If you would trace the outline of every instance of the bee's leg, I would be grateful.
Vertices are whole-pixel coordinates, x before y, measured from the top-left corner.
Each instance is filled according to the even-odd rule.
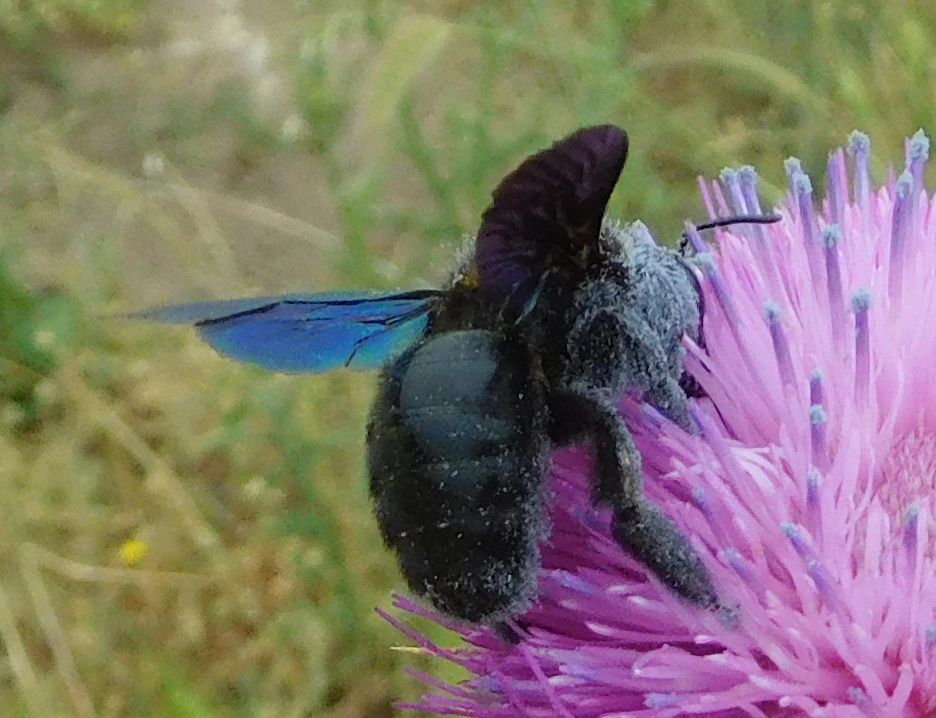
[[[671,365],[658,334],[633,307],[633,302],[612,284],[597,282],[579,294],[575,318],[567,339],[567,362],[560,389],[551,396],[550,413],[553,420],[552,438],[559,443],[587,435],[594,440],[597,461],[593,501],[612,507],[612,534],[617,542],[658,576],[671,590],[698,605],[713,606],[717,597],[704,564],[679,529],[644,496],[641,458],[629,431],[616,408],[617,395],[624,389],[636,389],[685,428],[692,427],[687,398],[678,382],[676,367]]]
[[[679,387],[687,397],[700,398],[706,396],[706,392],[698,381],[691,375],[687,373],[684,373],[679,382]]]
[[[677,368],[670,360],[659,336],[648,322],[632,310],[628,310],[624,308],[619,311],[603,308],[595,309],[586,304],[580,316],[571,329],[568,340],[569,360],[566,376],[589,390],[613,394],[623,389],[640,391],[644,399],[658,408],[684,429],[693,431],[694,423],[690,415],[688,398],[685,390],[680,386],[681,356]]]
[[[571,384],[555,399],[553,411],[569,426],[575,426],[594,438],[597,463],[593,500],[599,504],[609,505],[613,510],[612,533],[617,542],[658,576],[661,581],[675,593],[700,606],[711,607],[717,605],[717,597],[706,568],[685,537],[670,519],[644,497],[641,459],[630,433],[610,399],[603,392],[578,384]]]
[[[493,626],[494,633],[505,642],[516,645],[522,642],[526,634],[520,632],[525,630],[526,626],[521,620],[515,618],[510,621],[500,621]]]
[[[622,355],[625,359],[627,376],[642,393],[645,400],[663,411],[675,422],[683,428],[692,431],[695,425],[689,413],[689,405],[687,393],[680,384],[680,376],[676,376],[658,336],[646,321],[633,314],[616,318],[620,323]]]

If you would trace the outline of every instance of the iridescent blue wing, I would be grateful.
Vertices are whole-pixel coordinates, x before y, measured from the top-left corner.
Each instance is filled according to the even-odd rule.
[[[156,308],[129,315],[130,317],[176,324],[193,324],[204,340],[223,355],[273,371],[292,373],[318,373],[340,368],[363,370],[378,368],[423,336],[428,328],[433,301],[442,294],[437,290],[418,290],[398,293],[356,292],[295,294],[269,297],[201,302]]]

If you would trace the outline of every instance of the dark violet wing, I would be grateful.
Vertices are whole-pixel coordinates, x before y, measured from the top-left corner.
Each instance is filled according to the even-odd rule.
[[[423,336],[427,329],[433,300],[441,294],[436,290],[419,290],[399,293],[353,292],[296,294],[268,297],[202,302],[157,308],[129,315],[130,317],[176,324],[193,324],[204,340],[223,355],[275,371],[293,373],[318,373],[340,368],[363,370],[378,368]]]
[[[496,296],[524,301],[542,273],[553,262],[573,262],[597,249],[599,231],[606,206],[626,160],[628,149],[627,133],[611,124],[580,129],[549,148],[528,158],[502,181],[493,193],[493,202],[486,211],[477,237],[475,257],[482,289]]]

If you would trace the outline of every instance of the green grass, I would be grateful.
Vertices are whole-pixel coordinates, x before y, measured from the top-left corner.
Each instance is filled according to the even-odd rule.
[[[664,239],[675,239],[685,218],[704,216],[694,178],[736,163],[759,165],[768,197],[783,193],[783,158],[796,153],[820,185],[827,151],[857,126],[873,135],[877,157],[898,157],[903,137],[934,122],[936,9],[932,3],[690,2],[421,2],[244,0],[242,16],[223,16],[213,3],[62,1],[22,5],[0,2],[0,219],[0,703],[12,716],[151,716],[163,718],[266,716],[394,716],[393,702],[421,690],[403,669],[425,659],[390,648],[404,641],[373,614],[402,583],[370,517],[362,466],[363,428],[374,385],[372,375],[272,376],[224,361],[183,330],[135,325],[106,315],[164,301],[303,289],[409,286],[441,281],[464,235],[474,230],[494,183],[523,156],[582,124],[611,121],[630,130],[633,150],[611,207],[617,215],[643,219]]]

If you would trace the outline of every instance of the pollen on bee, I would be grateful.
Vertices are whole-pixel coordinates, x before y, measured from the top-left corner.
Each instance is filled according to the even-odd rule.
[[[480,277],[478,269],[476,265],[472,265],[465,274],[463,280],[463,284],[467,289],[474,290],[478,288],[480,284]]]

